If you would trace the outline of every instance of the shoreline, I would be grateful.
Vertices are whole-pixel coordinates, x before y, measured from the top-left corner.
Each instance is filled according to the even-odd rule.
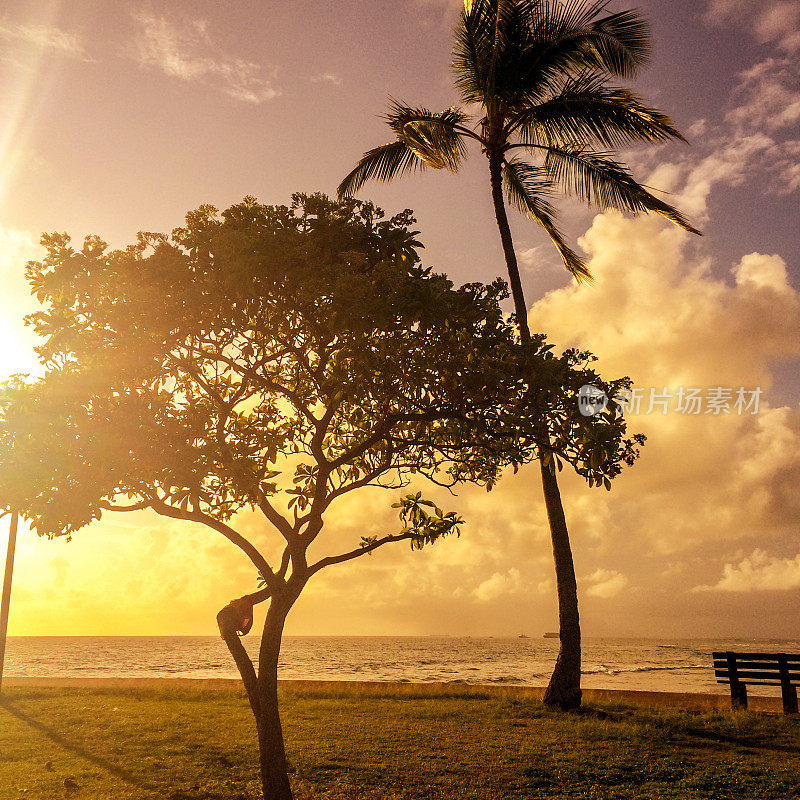
[[[280,687],[291,691],[315,694],[339,693],[373,697],[405,695],[409,698],[437,698],[475,696],[509,697],[541,700],[544,693],[544,687],[481,684],[421,683],[378,681],[363,681],[279,680]],[[240,680],[231,678],[85,678],[5,677],[2,684],[11,688],[82,689],[93,690],[144,690],[187,689],[206,691],[244,691]],[[622,703],[646,707],[668,707],[702,711],[717,710],[731,710],[730,694],[717,694],[610,689],[583,689],[583,702]],[[782,712],[782,698],[752,695],[748,698],[750,711]]]

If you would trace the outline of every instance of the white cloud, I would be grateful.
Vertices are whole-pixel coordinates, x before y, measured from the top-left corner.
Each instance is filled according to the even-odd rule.
[[[260,103],[276,97],[281,93],[275,84],[277,68],[270,68],[245,60],[228,56],[214,44],[209,34],[207,22],[199,20],[183,26],[164,18],[145,13],[134,16],[140,28],[137,38],[137,59],[141,65],[159,69],[168,75],[182,80],[206,82],[217,87],[235,99],[251,103]]]
[[[342,85],[342,78],[337,74],[330,72],[326,72],[311,77],[310,80],[313,83],[327,83],[338,87]]]
[[[792,558],[783,559],[771,556],[757,548],[750,556],[744,558],[737,564],[725,563],[722,577],[715,585],[695,587],[694,591],[699,592],[717,591],[722,592],[785,591],[800,588],[800,554]]]
[[[792,58],[769,58],[738,74],[739,81],[732,95],[730,107],[721,122],[715,124],[704,118],[692,126],[688,135],[694,146],[673,160],[657,164],[645,182],[673,194],[671,200],[694,220],[701,224],[708,220],[708,201],[716,186],[739,186],[752,175],[758,174],[763,191],[785,196],[800,188],[800,137],[797,132],[800,121],[800,97],[796,89],[800,76],[797,60]],[[657,148],[651,151],[656,157]]]
[[[504,595],[513,594],[522,590],[523,584],[519,570],[515,568],[511,568],[505,573],[496,572],[489,578],[480,584],[473,592],[474,597],[480,601],[489,601],[494,600]]]
[[[769,58],[740,73],[739,82],[734,96],[741,104],[728,113],[728,119],[742,127],[749,126],[775,131],[796,125],[800,119],[800,95],[797,89],[799,75],[796,59],[786,59]]]
[[[43,50],[84,61],[92,61],[79,38],[75,35],[54,27],[34,25],[10,24],[0,21],[0,39],[13,42],[27,44]]]
[[[570,286],[550,293],[531,308],[530,321],[533,330],[546,330],[559,346],[588,347],[598,355],[600,373],[612,376],[631,374],[637,386],[648,387],[758,387],[769,390],[772,363],[800,355],[800,294],[787,283],[784,261],[776,255],[749,254],[734,267],[735,284],[712,277],[707,260],[687,256],[688,236],[655,218],[628,219],[611,212],[598,216],[580,244],[588,251],[595,280],[591,286]],[[587,528],[602,532],[600,541],[625,564],[631,531],[655,553],[693,553],[715,541],[715,557],[726,558],[725,548],[745,539],[783,541],[795,535],[800,521],[800,500],[795,489],[800,479],[800,408],[771,408],[763,402],[758,415],[643,415],[631,417],[631,428],[649,436],[640,462],[620,478],[610,495],[591,495],[596,521]],[[710,568],[705,559],[690,570]]]
[[[616,571],[603,569],[599,568],[593,573],[585,578],[583,581],[589,585],[585,592],[589,596],[604,599],[608,599],[617,596],[628,584],[628,580],[625,575]]]
[[[800,5],[794,0],[707,0],[706,19],[715,24],[733,24],[749,32],[760,43],[774,42],[786,52],[794,52],[800,49]]]
[[[737,286],[752,286],[758,289],[767,288],[782,294],[790,294],[792,290],[788,283],[788,275],[785,261],[779,256],[775,255],[770,256],[754,253],[744,256],[739,264],[732,270]]]

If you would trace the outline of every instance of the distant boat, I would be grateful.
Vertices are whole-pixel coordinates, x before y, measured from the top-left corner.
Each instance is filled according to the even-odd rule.
[[[543,638],[559,638],[559,635],[560,636],[558,632],[546,632],[543,634]]]
[[[530,638],[528,636],[524,634],[521,634],[517,637],[520,639],[526,639]]]

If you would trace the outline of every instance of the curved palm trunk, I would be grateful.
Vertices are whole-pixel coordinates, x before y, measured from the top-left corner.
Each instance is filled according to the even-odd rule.
[[[581,665],[581,645],[576,577],[566,521],[555,471],[540,460],[543,490],[551,534],[558,594],[560,649],[556,664],[544,697],[545,705],[566,709],[578,707],[581,703],[580,673]],[[502,161],[500,155],[490,154],[489,159],[492,199],[506,261],[518,327],[522,342],[530,342],[530,332],[527,319],[527,310],[503,196],[502,179]]]
[[[292,602],[283,598],[273,598],[267,613],[260,646],[258,675],[237,634],[237,624],[240,618],[230,605],[219,612],[217,619],[221,634],[233,657],[242,678],[255,719],[258,736],[260,773],[264,800],[293,800],[289,778],[281,722],[279,712],[277,670],[284,624]]]

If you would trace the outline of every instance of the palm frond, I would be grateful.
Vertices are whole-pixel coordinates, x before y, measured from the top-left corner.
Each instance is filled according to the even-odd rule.
[[[533,29],[540,42],[559,42],[564,46],[577,44],[587,63],[620,76],[629,77],[649,59],[651,38],[649,25],[636,9],[600,16],[610,4],[608,0],[545,0],[537,4],[533,17]]]
[[[511,121],[510,131],[518,130],[522,142],[544,144],[585,144],[598,143],[603,146],[622,146],[634,140],[645,141],[662,141],[673,138],[686,142],[670,118],[656,109],[648,107],[639,97],[629,90],[605,85],[606,77],[595,72],[586,72],[566,81],[557,95],[541,103],[532,104],[519,111]]]
[[[386,117],[387,121],[398,137],[419,159],[432,168],[457,172],[466,153],[463,134],[456,127],[464,128],[469,118],[457,108],[451,108],[437,114],[421,107],[413,108],[394,101]]]
[[[590,204],[605,208],[612,208],[638,213],[654,212],[662,215],[684,230],[702,236],[678,210],[656,197],[634,179],[627,168],[606,154],[592,152],[582,148],[571,148],[549,146],[544,161],[544,168],[549,177],[560,184],[566,192]]]
[[[630,77],[649,60],[651,47],[651,37],[649,25],[634,8],[614,14],[590,23],[595,36],[591,38],[591,48],[595,51],[601,65],[617,75],[624,77]]]
[[[530,23],[538,2],[534,0],[495,0],[488,5],[492,7],[493,43],[499,64],[508,63],[511,51],[523,49],[530,35]]]
[[[553,188],[553,184],[543,169],[515,159],[505,162],[503,169],[503,180],[509,202],[520,211],[539,223],[546,232],[558,250],[566,268],[579,283],[591,281],[592,276],[584,260],[567,245],[555,223],[555,209],[547,198]]]
[[[510,79],[517,73],[518,63],[530,40],[531,18],[539,0],[477,0],[466,4],[455,32],[455,42],[453,61],[456,83],[465,102],[478,102],[487,105],[496,98],[503,99]]]
[[[493,27],[490,0],[474,0],[469,7],[465,6],[455,31],[455,41],[453,53],[453,67],[456,85],[464,103],[486,103],[493,50]]]
[[[521,102],[541,101],[546,95],[557,93],[565,76],[589,70],[594,70],[630,78],[648,58],[650,37],[648,25],[636,11],[628,11],[597,18],[609,4],[604,0],[598,2],[543,0],[536,5],[531,17],[527,48],[514,74],[515,88]]]
[[[343,180],[337,189],[337,195],[339,199],[354,196],[368,180],[372,179],[384,182],[390,181],[396,177],[417,169],[423,169],[425,165],[405,143],[399,140],[379,146],[365,153],[356,166]]]

